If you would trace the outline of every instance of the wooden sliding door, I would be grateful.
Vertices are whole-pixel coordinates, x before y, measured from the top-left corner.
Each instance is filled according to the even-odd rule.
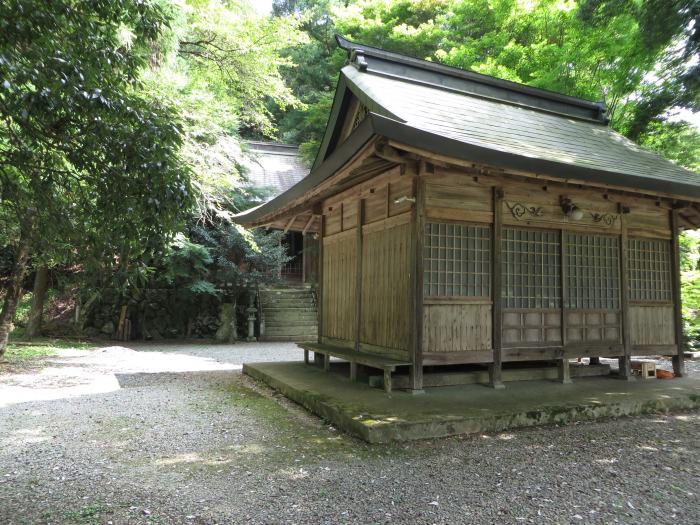
[[[502,261],[503,347],[534,347],[561,346],[561,288],[560,233],[554,230],[514,228],[503,228],[502,247]]]
[[[600,354],[604,354],[617,351],[622,341],[622,323],[620,291],[620,236],[565,232],[563,236],[564,242],[566,286],[566,300],[564,305],[565,343],[590,348],[585,352],[596,356],[595,347],[602,347]]]

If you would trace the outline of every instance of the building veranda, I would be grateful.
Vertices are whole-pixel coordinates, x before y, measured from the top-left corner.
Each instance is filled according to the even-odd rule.
[[[348,51],[349,61],[342,69],[326,133],[310,174],[278,197],[237,219],[245,225],[278,228],[319,236],[319,341],[303,348],[324,356],[326,368],[332,355],[350,362],[350,375],[356,379],[359,365],[383,370],[384,386],[390,389],[392,372],[405,366],[409,371],[408,390],[423,390],[424,372],[457,365],[488,366],[488,383],[500,388],[504,366],[514,362],[557,361],[559,380],[569,382],[569,358],[619,357],[621,376],[631,376],[631,355],[672,355],[675,375],[682,376],[678,231],[700,226],[700,177],[640,147],[608,128],[604,105],[351,43],[339,37],[339,45]]]

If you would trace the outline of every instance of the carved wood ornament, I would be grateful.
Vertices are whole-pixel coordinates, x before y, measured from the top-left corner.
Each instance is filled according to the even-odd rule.
[[[542,207],[531,205],[526,205],[518,202],[512,203],[505,201],[506,205],[514,218],[518,220],[526,220],[532,218],[541,217],[544,215],[544,211]]]
[[[619,219],[619,215],[610,213],[589,211],[581,221],[570,221],[562,214],[555,214],[553,215],[546,213],[544,207],[526,203],[504,201],[513,218],[519,221],[537,221],[549,223],[569,223],[573,224],[577,222],[581,224],[594,224],[601,228],[611,228],[615,227]]]

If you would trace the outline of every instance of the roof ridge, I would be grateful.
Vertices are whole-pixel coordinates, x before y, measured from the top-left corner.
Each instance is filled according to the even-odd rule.
[[[607,124],[608,120],[604,103],[600,102],[594,102],[584,99],[491,76],[413,57],[350,41],[336,33],[336,40],[340,48],[348,52],[349,60],[361,71],[383,74],[387,73],[372,68],[365,58],[368,57],[404,66],[432,74],[436,74],[476,84],[480,84],[504,92],[501,97],[495,97],[518,105],[518,102],[504,96],[509,93],[530,99],[519,103],[537,109],[535,101],[540,100],[544,103],[555,104],[559,107],[555,112],[571,116],[576,116]],[[419,78],[412,78],[406,74],[410,71],[405,68],[402,72],[405,80],[424,82]],[[566,105],[572,108],[571,112],[566,112]],[[581,113],[588,113],[584,117]]]

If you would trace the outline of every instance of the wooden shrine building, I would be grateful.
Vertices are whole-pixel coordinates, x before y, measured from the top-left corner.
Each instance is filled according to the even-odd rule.
[[[384,369],[385,387],[396,367],[409,367],[411,390],[422,390],[424,371],[440,365],[488,364],[492,386],[499,387],[503,362],[558,361],[561,381],[568,381],[568,359],[580,357],[618,357],[622,376],[629,376],[631,355],[672,355],[676,375],[682,375],[678,231],[700,226],[700,176],[645,150],[609,128],[603,105],[349,42],[339,37],[338,44],[349,53],[348,63],[342,69],[325,136],[311,173],[278,197],[238,218],[242,224],[318,233],[321,240],[318,290],[319,312],[319,341],[305,350],[350,360],[352,376],[359,364]]]

